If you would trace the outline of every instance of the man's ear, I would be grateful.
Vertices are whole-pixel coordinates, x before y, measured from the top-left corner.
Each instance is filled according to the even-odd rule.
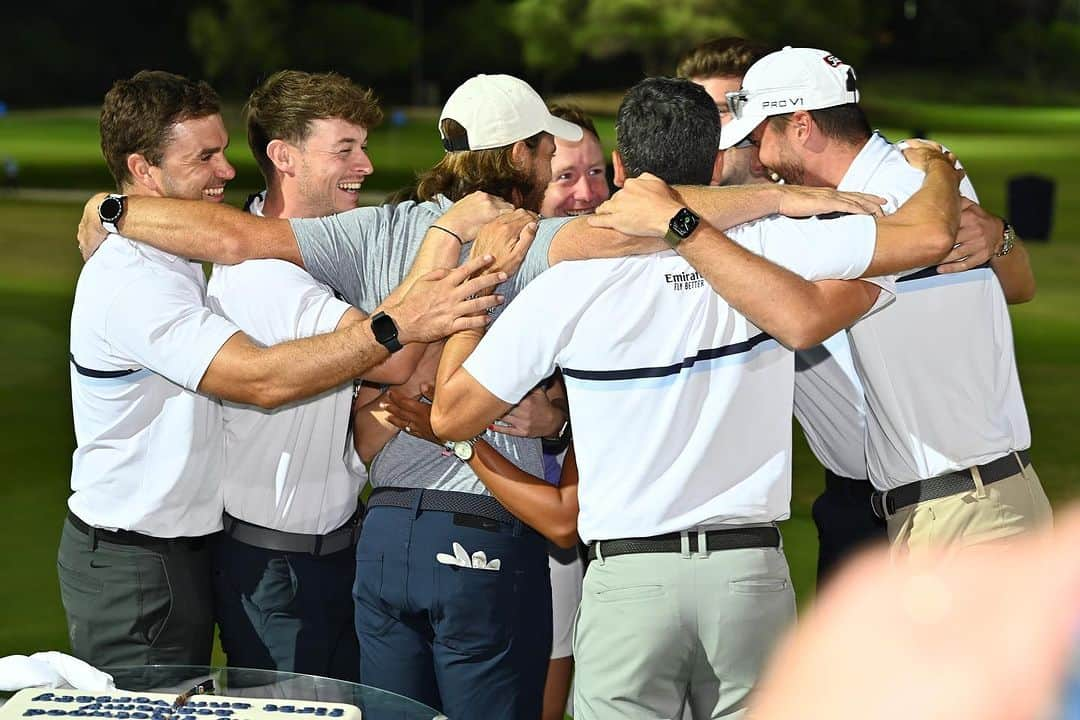
[[[266,151],[267,156],[277,171],[287,175],[294,175],[296,171],[296,158],[292,147],[287,143],[280,139],[274,139],[267,144]]]
[[[799,110],[792,114],[789,124],[789,128],[794,134],[794,139],[801,143],[806,143],[812,136],[815,127],[813,119],[808,111]]]
[[[141,153],[132,153],[127,156],[126,162],[127,168],[134,184],[141,186],[153,192],[160,194],[160,188],[152,170],[154,167]]]
[[[626,173],[625,166],[617,149],[612,151],[613,177],[614,185],[621,188],[624,184],[626,179]]]
[[[709,184],[713,186],[720,185],[721,179],[723,172],[725,155],[725,151],[718,149],[714,162],[711,179]]]
[[[533,155],[533,150],[523,141],[516,141],[511,149],[511,160],[513,165],[519,169],[525,169],[529,167],[530,160]]]

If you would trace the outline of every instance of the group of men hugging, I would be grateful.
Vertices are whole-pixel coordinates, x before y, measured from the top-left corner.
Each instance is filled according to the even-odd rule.
[[[153,70],[116,82],[103,101],[100,144],[118,191],[88,201],[78,236],[87,261],[78,279],[71,322],[71,387],[77,445],[57,567],[73,652],[94,665],[209,663],[215,623],[229,664],[351,679],[418,700],[454,718],[562,718],[573,685],[573,715],[580,718],[740,717],[775,642],[795,622],[795,601],[778,523],[789,517],[793,411],[825,472],[825,491],[813,507],[820,538],[819,581],[865,542],[890,543],[896,560],[1001,540],[1049,523],[1051,510],[1028,457],[1030,434],[1016,369],[1007,303],[1030,300],[1035,286],[1026,252],[1006,222],[982,209],[954,156],[930,142],[892,144],[870,129],[853,68],[825,50],[789,47],[773,52],[738,38],[706,42],[682,59],[676,78],[646,78],[627,91],[618,110],[611,196],[599,136],[580,109],[547,105],[526,82],[507,75],[473,76],[451,93],[437,122],[445,156],[385,205],[356,207],[372,165],[367,136],[383,116],[372,93],[339,75],[284,70],[265,78],[245,104],[248,143],[267,185],[240,210],[221,202],[233,171],[218,97],[207,84]],[[215,263],[208,283],[201,262]]]

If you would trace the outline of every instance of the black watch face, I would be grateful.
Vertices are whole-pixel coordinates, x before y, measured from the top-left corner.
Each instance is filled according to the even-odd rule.
[[[392,318],[380,312],[372,318],[372,329],[377,341],[383,344],[396,340],[397,332],[397,328]]]
[[[682,208],[670,221],[669,226],[672,231],[681,238],[685,239],[695,230],[699,222],[699,217],[687,208]]]
[[[114,222],[119,219],[123,209],[122,200],[112,197],[108,197],[99,205],[99,215],[102,220],[108,222]]]

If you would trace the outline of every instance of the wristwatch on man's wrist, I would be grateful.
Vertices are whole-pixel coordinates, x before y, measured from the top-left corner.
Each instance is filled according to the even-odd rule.
[[[700,221],[700,217],[688,208],[684,207],[673,216],[669,222],[668,231],[663,238],[672,249],[676,249],[681,242],[689,237],[697,228]]]
[[[553,441],[555,442],[562,441],[570,436],[571,430],[571,425],[569,417],[568,415],[557,432],[553,435],[542,438],[544,440]]]
[[[376,340],[388,350],[391,354],[399,350],[403,347],[398,338],[398,328],[392,318],[382,311],[371,317],[371,328]]]
[[[999,249],[994,253],[995,257],[1002,257],[1008,254],[1013,248],[1017,238],[1015,231],[1009,223],[1003,219],[1002,243]]]
[[[467,464],[472,459],[474,452],[474,447],[478,439],[478,437],[466,440],[450,441],[444,442],[444,447],[462,462]]]
[[[98,205],[98,214],[102,227],[109,233],[119,233],[118,224],[126,208],[126,195],[118,194],[110,194]]]

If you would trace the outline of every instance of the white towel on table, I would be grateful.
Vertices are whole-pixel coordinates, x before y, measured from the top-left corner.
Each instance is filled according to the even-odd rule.
[[[69,687],[76,690],[101,691],[115,688],[112,676],[98,670],[81,660],[56,651],[37,652],[31,656],[15,655],[0,658],[0,691],[15,691],[30,687]]]

